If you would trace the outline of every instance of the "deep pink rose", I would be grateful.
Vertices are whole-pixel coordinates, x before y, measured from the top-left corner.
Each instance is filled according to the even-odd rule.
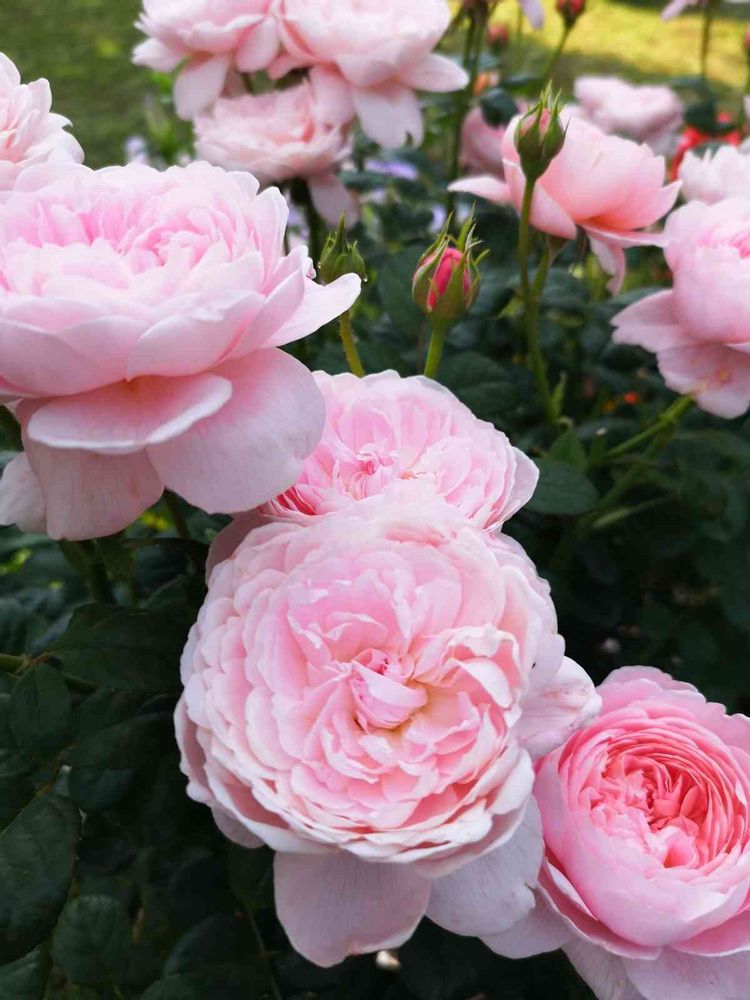
[[[231,170],[249,170],[264,185],[300,178],[306,179],[316,208],[328,223],[335,227],[344,212],[351,223],[357,220],[357,204],[336,175],[337,170],[351,153],[350,129],[344,126],[333,126],[324,122],[313,86],[305,81],[296,86],[263,94],[220,99],[209,112],[195,119],[196,151],[199,157]]]
[[[613,276],[609,286],[613,292],[621,287],[626,267],[624,248],[641,245],[663,245],[662,235],[641,230],[654,224],[672,208],[679,191],[679,183],[664,186],[665,164],[663,157],[656,157],[649,147],[615,136],[607,135],[595,126],[577,117],[567,115],[564,146],[535,186],[532,204],[531,223],[538,230],[565,239],[573,239],[579,226],[589,235],[592,248],[604,270]],[[515,143],[515,135],[520,117],[510,122],[502,141],[506,181],[512,203],[520,211],[526,184]],[[487,196],[484,186],[468,178],[451,188]],[[491,200],[504,200],[490,195]]]
[[[480,108],[474,108],[467,115],[462,126],[461,141],[461,164],[474,176],[454,182],[449,189],[458,192],[467,192],[500,204],[509,202],[509,191],[504,179],[502,141],[506,131],[506,126],[493,127],[486,122]]]
[[[659,369],[668,386],[678,392],[693,394],[702,409],[728,419],[744,414],[750,405],[750,299],[747,294],[750,277],[750,199],[732,198],[710,205],[694,201],[671,214],[664,231],[667,239],[666,258],[673,273],[673,289],[647,296],[614,317],[615,330],[614,340],[618,343],[636,344],[656,353]]]
[[[171,72],[184,63],[176,80],[174,95],[177,113],[184,119],[189,119],[209,107],[222,93],[230,70],[251,73],[267,69],[276,56],[279,48],[277,25],[271,12],[272,0],[143,0],[143,9],[136,26],[149,37],[135,48],[133,58],[135,63],[163,72]]]
[[[541,856],[538,816],[529,806],[533,775],[530,755],[548,751],[599,708],[591,681],[564,653],[548,588],[516,542],[478,531],[441,501],[393,505],[380,498],[307,524],[279,522],[256,529],[210,576],[208,595],[182,657],[184,691],[175,716],[189,795],[211,807],[221,831],[244,846],[270,845],[275,851],[276,910],[296,950],[319,964],[332,965],[349,954],[402,944],[425,913],[442,925],[466,935],[507,928],[529,911]]]
[[[574,85],[574,94],[581,112],[586,119],[607,133],[614,133],[649,145],[654,152],[663,155],[668,155],[673,151],[683,119],[684,109],[681,99],[673,89],[665,85],[636,85],[616,77],[586,75],[577,78]]]
[[[480,420],[446,388],[421,376],[402,378],[394,371],[386,371],[360,379],[348,373],[331,376],[320,371],[314,374],[326,404],[326,424],[321,441],[305,462],[295,485],[256,512],[270,518],[288,518],[304,522],[310,518],[355,508],[361,501],[384,494],[396,503],[424,496],[442,498],[479,529],[498,529],[531,498],[539,475],[535,464],[511,444],[506,436],[489,423]],[[241,537],[242,523],[226,539],[223,553]]]
[[[546,850],[535,911],[508,933],[485,938],[489,945],[504,954],[518,958],[561,946],[600,1000],[744,1000],[750,979],[750,720],[742,715],[728,716],[723,706],[707,702],[696,689],[648,666],[616,670],[599,688],[603,703],[600,717],[539,763],[534,794],[542,815]]]
[[[469,82],[466,73],[451,60],[432,52],[450,24],[450,9],[445,0],[390,0],[278,0],[275,8],[284,49],[272,70],[274,76],[282,76],[291,69],[312,66],[317,68],[313,75],[326,98],[328,120],[333,124],[349,123],[356,115],[368,137],[385,147],[394,148],[404,145],[409,137],[418,145],[423,139],[423,120],[415,90],[444,92],[459,89]]]
[[[22,85],[18,69],[8,57],[0,52],[0,200],[12,189],[22,172],[37,164],[82,162],[83,152],[77,141],[64,129],[71,123],[62,116],[51,112],[52,99],[49,83],[43,79]]]
[[[240,511],[266,501],[296,481],[303,459],[318,442],[324,419],[323,401],[308,370],[279,347],[307,335],[349,307],[357,297],[360,279],[350,274],[324,289],[309,278],[311,263],[303,246],[285,256],[283,241],[288,206],[276,188],[256,196],[258,184],[253,177],[199,163],[162,172],[137,164],[96,171],[72,164],[57,178],[58,168],[39,167],[25,172],[11,198],[0,205],[0,394],[16,401],[28,460],[40,483],[46,505],[49,533],[54,537],[87,538],[122,530],[169,487],[206,511]],[[45,170],[53,178],[43,186]]]
[[[707,151],[701,154],[687,152],[679,167],[678,175],[682,183],[682,196],[687,202],[695,200],[710,204],[732,197],[746,197],[750,191],[750,151],[744,143],[742,148],[724,144],[714,151]]]

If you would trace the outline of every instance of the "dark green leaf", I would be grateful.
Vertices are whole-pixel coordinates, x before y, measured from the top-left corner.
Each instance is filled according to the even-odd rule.
[[[132,770],[103,769],[97,765],[73,767],[69,775],[68,790],[70,796],[83,811],[92,813],[107,809],[119,801],[128,790],[133,774]]]
[[[116,770],[126,770],[157,759],[171,747],[173,741],[172,716],[170,712],[155,712],[134,717],[110,726],[75,744],[67,755],[66,761],[72,766],[99,766],[103,769]]]
[[[61,967],[72,981],[84,985],[95,985],[103,983],[116,976],[123,964],[130,947],[131,928],[124,906],[118,898],[108,895],[82,895],[67,902],[54,933],[52,945],[52,956],[56,964]]]
[[[33,800],[0,834],[0,962],[11,962],[24,955],[44,938],[54,925],[67,895],[73,870],[79,825],[79,814],[71,802],[55,794],[46,794]]]
[[[215,967],[207,971],[197,972],[172,976],[162,979],[151,985],[143,994],[140,1000],[213,1000],[250,1000],[264,1000],[271,996],[267,983],[268,979],[266,968],[257,964],[254,969],[246,962],[240,965],[231,965],[224,968]]]
[[[440,368],[440,381],[449,388],[481,419],[501,422],[502,415],[507,413],[519,404],[519,385],[523,383],[523,375],[519,376],[519,369],[511,365],[502,365],[476,352],[465,351],[448,358]]]
[[[248,921],[227,915],[220,914],[206,919],[183,935],[172,950],[164,966],[164,976],[170,976],[201,970],[211,966],[231,964],[233,962],[241,963],[258,951],[258,946]]]
[[[18,600],[3,597],[0,601],[0,652],[15,655],[20,655],[26,651],[27,635],[27,625],[28,613]]]
[[[424,248],[409,248],[386,258],[379,270],[377,278],[377,289],[383,306],[395,325],[402,331],[416,340],[420,326],[424,321],[424,317],[412,299],[412,280],[418,262]]]
[[[551,458],[535,460],[540,472],[540,477],[535,493],[526,508],[544,514],[564,516],[582,514],[590,510],[596,503],[598,497],[596,487],[584,474],[571,465]]]
[[[495,127],[507,124],[519,112],[516,103],[512,96],[502,87],[494,87],[484,93],[480,100],[480,105],[484,119],[491,126]]]
[[[568,464],[581,471],[585,470],[587,462],[586,453],[574,429],[569,427],[554,443],[549,451],[549,458]]]
[[[45,994],[50,962],[45,952],[42,948],[37,948],[21,958],[7,965],[0,967],[0,996],[5,1000],[43,1000]]]
[[[43,758],[50,756],[63,747],[68,736],[71,718],[71,698],[66,684],[59,672],[47,663],[40,663],[27,670],[15,685],[10,697],[9,716],[11,728],[19,745],[30,753]]]
[[[96,603],[82,608],[75,613],[67,631],[51,650],[61,662],[65,676],[115,690],[137,692],[161,692],[179,688],[179,659],[186,637],[184,627],[170,616],[133,608],[114,608]]]

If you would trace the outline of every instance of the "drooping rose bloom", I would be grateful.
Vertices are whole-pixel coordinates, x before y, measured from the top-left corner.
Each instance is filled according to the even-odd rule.
[[[258,185],[253,177],[199,163],[162,172],[137,164],[97,171],[74,165],[43,186],[44,166],[25,172],[11,198],[0,206],[0,394],[16,401],[29,463],[40,483],[52,537],[87,538],[119,531],[159,498],[165,485],[207,511],[240,511],[266,501],[296,481],[302,460],[317,443],[324,421],[324,403],[309,371],[278,347],[310,333],[349,307],[358,295],[359,279],[351,275],[323,289],[309,278],[311,263],[303,246],[286,256],[282,245],[288,206],[276,188],[256,196]]]
[[[673,89],[664,85],[635,85],[617,77],[585,75],[578,78],[574,85],[574,94],[583,115],[587,120],[607,133],[614,133],[648,145],[656,154],[667,155],[674,149],[677,134],[683,119],[684,108],[681,100]]]
[[[466,935],[511,925],[528,911],[541,855],[536,812],[528,808],[533,778],[531,755],[546,752],[598,709],[598,700],[586,673],[565,657],[549,590],[521,549],[511,540],[479,531],[439,500],[401,506],[380,498],[307,524],[279,522],[256,529],[210,576],[208,594],[181,661],[184,690],[175,718],[190,797],[209,805],[222,832],[247,847],[268,843],[276,852],[274,872],[277,913],[297,951],[321,965],[332,965],[349,955],[403,943],[425,913],[442,925]]]
[[[665,255],[673,274],[673,289],[645,297],[614,317],[616,343],[635,344],[656,353],[660,372],[668,386],[677,392],[693,394],[701,408],[718,416],[732,419],[745,413],[750,405],[750,303],[746,295],[750,272],[750,199],[732,198],[710,205],[694,201],[671,214],[664,231],[668,240]]]
[[[196,151],[201,158],[231,170],[249,170],[264,185],[302,178],[307,180],[315,207],[328,223],[335,226],[345,211],[350,222],[356,221],[357,204],[336,175],[336,171],[351,152],[350,130],[344,126],[332,126],[323,121],[315,91],[307,80],[296,86],[256,96],[248,95],[218,100],[210,111],[195,119]]]
[[[0,52],[0,199],[13,188],[22,172],[32,166],[43,163],[80,163],[83,159],[83,152],[77,141],[64,129],[71,123],[62,116],[51,112],[52,97],[48,80],[42,79],[23,85],[18,69],[8,57]]]
[[[174,96],[177,113],[181,118],[190,119],[210,106],[222,93],[230,70],[250,73],[266,69],[277,55],[279,46],[276,21],[271,12],[272,0],[143,0],[143,9],[136,26],[149,37],[134,49],[133,59],[136,64],[169,73],[184,63],[175,83]]]
[[[474,108],[467,115],[462,126],[461,141],[461,165],[475,176],[456,182],[451,186],[451,190],[468,192],[499,204],[509,201],[509,191],[504,179],[502,142],[507,126],[493,127],[487,123],[480,108]]]
[[[296,484],[249,517],[240,517],[220,535],[216,547],[224,559],[260,518],[289,519],[304,523],[313,518],[339,511],[354,510],[363,501],[382,494],[395,502],[421,503],[423,498],[440,497],[479,529],[498,529],[531,498],[538,478],[537,466],[489,423],[479,420],[447,388],[422,377],[401,378],[396,372],[388,371],[359,378],[347,373],[331,376],[323,372],[313,373],[326,404],[326,423],[320,443],[304,463]]]
[[[423,121],[415,90],[445,92],[466,86],[468,79],[464,71],[451,60],[432,52],[451,23],[447,0],[413,0],[407,5],[401,0],[320,0],[313,4],[306,0],[278,0],[276,10],[284,51],[272,69],[273,75],[282,76],[293,68],[318,67],[313,75],[326,98],[326,115],[331,124],[344,124],[358,116],[365,134],[387,149],[404,145],[409,137],[418,145],[423,139]]]
[[[510,933],[484,938],[496,951],[516,958],[562,947],[600,1000],[740,1000],[747,996],[750,973],[750,719],[727,715],[723,705],[708,703],[696,689],[648,666],[616,670],[598,689],[603,701],[600,717],[539,763],[534,794],[542,815],[546,851],[534,911]]]
[[[682,183],[682,195],[686,201],[696,200],[710,204],[732,197],[747,197],[750,193],[750,150],[726,145],[712,151],[707,151],[700,155],[688,152],[681,162],[678,175]]]

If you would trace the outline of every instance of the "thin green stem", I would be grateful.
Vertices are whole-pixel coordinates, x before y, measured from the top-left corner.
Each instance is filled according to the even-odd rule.
[[[181,506],[179,498],[171,491],[166,490],[163,498],[172,519],[177,535],[184,540],[192,540],[189,528]]]
[[[19,423],[15,416],[4,406],[0,406],[0,426],[7,434],[10,439],[12,445],[15,449],[20,451],[23,447],[21,431]]]
[[[70,541],[60,541],[59,546],[64,556],[82,578],[94,601],[102,603],[112,604],[116,603],[112,588],[102,556],[96,545],[93,541],[74,542]]]
[[[681,396],[657,417],[654,423],[643,431],[610,450],[604,455],[602,464],[625,455],[668,428],[677,424],[685,413],[689,411],[693,404],[692,396]]]
[[[707,77],[707,62],[710,49],[711,37],[712,28],[716,12],[717,4],[716,0],[707,0],[704,9],[701,37],[700,56],[700,76],[704,81]]]
[[[275,977],[271,962],[271,956],[268,950],[264,939],[252,910],[246,906],[246,910],[252,933],[255,939],[260,958],[266,965],[269,978],[269,983],[273,1000],[283,1000],[283,998]]]
[[[346,311],[339,318],[339,322],[340,334],[348,365],[352,373],[360,378],[365,376],[365,370],[359,355],[356,345],[353,332],[350,312]]]
[[[469,80],[465,89],[455,94],[451,154],[449,172],[449,180],[454,180],[458,177],[460,160],[462,125],[473,95],[477,79],[484,38],[484,20],[473,12],[469,26],[466,33],[463,55],[463,64],[469,76]]]
[[[542,84],[546,83],[552,76],[562,54],[566,43],[572,29],[572,25],[564,25],[560,40],[551,57],[542,75]]]
[[[436,379],[438,370],[441,362],[448,328],[445,324],[436,322],[431,327],[431,334],[428,351],[423,374],[426,378]]]
[[[551,262],[550,246],[546,243],[541,262],[532,286],[529,274],[529,260],[531,240],[531,231],[530,218],[535,181],[527,177],[521,208],[519,238],[519,251],[521,294],[523,305],[523,317],[529,365],[534,373],[546,420],[550,423],[554,423],[556,417],[554,404],[549,384],[546,361],[541,350],[539,335],[539,324],[541,297]]]
[[[515,34],[513,46],[512,71],[517,71],[521,64],[522,45],[523,35],[523,20],[524,16],[522,7],[518,3],[516,18]]]
[[[0,672],[9,673],[15,673],[24,668],[28,661],[25,657],[21,656],[0,653]]]

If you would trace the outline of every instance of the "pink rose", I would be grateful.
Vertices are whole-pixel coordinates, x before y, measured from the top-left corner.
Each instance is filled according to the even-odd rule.
[[[493,127],[486,122],[480,108],[474,108],[467,115],[462,126],[461,141],[461,164],[475,176],[455,182],[450,186],[450,190],[458,192],[467,192],[500,204],[509,201],[509,191],[504,179],[502,141],[506,131],[506,126]]]
[[[0,52],[0,199],[13,188],[22,172],[37,164],[74,162],[79,163],[83,160],[83,152],[77,141],[65,129],[70,122],[61,115],[51,113],[52,98],[49,83],[44,78],[28,84],[22,84],[19,72],[11,60]]]
[[[710,204],[732,197],[746,197],[750,189],[750,151],[746,147],[738,149],[733,146],[723,145],[713,152],[705,152],[701,155],[691,152],[687,152],[680,165],[678,175],[682,183],[682,195],[687,202],[695,200]]]
[[[331,376],[319,371],[314,375],[326,405],[326,425],[319,445],[305,461],[296,484],[260,510],[264,515],[305,521],[311,517],[354,508],[369,497],[386,494],[396,502],[411,495],[417,486],[443,499],[479,528],[497,529],[531,499],[538,477],[537,467],[489,423],[477,419],[452,393],[437,383],[421,377],[402,378],[391,370],[359,379],[349,373]]]
[[[534,792],[542,815],[546,852],[540,877],[537,908],[509,933],[485,938],[492,948],[516,958],[562,947],[600,1000],[741,1000],[748,995],[750,959],[750,718],[727,715],[723,705],[708,703],[696,689],[650,667],[628,667],[616,671],[598,688],[604,705],[598,719],[540,762]]]
[[[0,525],[16,524],[23,532],[44,533],[47,529],[46,508],[40,485],[30,465],[26,453],[19,453],[5,466],[0,483]]]
[[[324,419],[323,401],[308,370],[279,347],[307,335],[353,304],[360,281],[351,274],[323,289],[309,278],[311,263],[303,246],[285,256],[283,243],[288,207],[276,188],[256,196],[258,184],[253,177],[199,163],[162,172],[137,164],[97,171],[74,165],[44,186],[44,166],[28,171],[0,210],[0,394],[16,401],[28,460],[39,481],[52,537],[87,538],[119,531],[159,498],[165,485],[207,511],[240,511],[266,501],[296,481],[302,460],[318,442]]]
[[[218,100],[210,112],[195,118],[196,152],[202,158],[231,170],[249,170],[264,185],[302,178],[307,180],[315,207],[328,223],[335,226],[345,211],[350,222],[357,221],[357,203],[336,176],[336,171],[351,152],[350,130],[342,126],[334,127],[323,121],[313,86],[307,80],[296,86],[256,96],[251,95]]]
[[[394,946],[406,940],[423,915],[466,935],[510,926],[530,909],[541,855],[538,816],[529,806],[533,774],[530,753],[546,752],[599,708],[588,676],[565,657],[548,588],[515,542],[476,530],[439,501],[404,507],[374,501],[304,525],[283,521],[256,529],[210,576],[208,594],[181,661],[184,692],[176,712],[177,735],[190,796],[210,806],[223,833],[247,847],[268,843],[276,852],[274,872],[277,912],[296,950],[321,965],[332,965],[350,954]]]
[[[729,419],[744,414],[750,405],[750,301],[747,296],[747,283],[750,278],[750,199],[733,198],[711,205],[693,202],[679,209],[670,216],[664,231],[668,241],[665,255],[673,274],[673,287],[640,300],[614,317],[614,342],[638,345],[656,353],[660,371],[668,386],[677,392],[693,394],[704,410]]]
[[[621,287],[626,267],[624,249],[640,245],[663,245],[662,235],[639,231],[654,224],[673,206],[679,191],[679,182],[664,187],[665,165],[664,158],[655,156],[649,147],[615,136],[607,135],[595,126],[574,115],[566,115],[566,135],[562,149],[535,185],[530,222],[536,229],[564,239],[573,239],[580,226],[590,238],[591,247],[604,270],[614,276],[608,287],[615,292]],[[521,207],[526,181],[520,165],[515,136],[520,116],[510,122],[502,142],[505,172],[510,199],[518,212]],[[450,188],[485,196],[484,178],[462,180]],[[490,200],[500,200],[490,194]]]
[[[135,48],[133,56],[134,63],[163,72],[171,72],[184,63],[176,80],[174,94],[176,109],[180,118],[189,119],[209,107],[222,93],[230,70],[251,73],[267,69],[278,53],[278,34],[276,22],[270,11],[272,0],[143,0],[143,10],[136,27],[149,37]]]
[[[357,116],[366,134],[381,146],[392,148],[404,145],[410,136],[417,145],[423,140],[423,120],[415,90],[444,92],[462,88],[469,82],[466,73],[451,60],[432,52],[451,23],[447,0],[413,0],[406,6],[402,0],[296,0],[277,0],[276,11],[284,50],[271,71],[274,76],[282,76],[292,69],[302,67],[319,67],[312,75],[326,97],[326,113],[331,124],[347,123]]]
[[[650,146],[655,153],[667,155],[673,151],[677,135],[683,120],[684,109],[682,102],[674,90],[664,85],[635,85],[617,77],[595,76],[581,76],[574,83],[574,95],[585,118],[605,132],[618,134]]]

